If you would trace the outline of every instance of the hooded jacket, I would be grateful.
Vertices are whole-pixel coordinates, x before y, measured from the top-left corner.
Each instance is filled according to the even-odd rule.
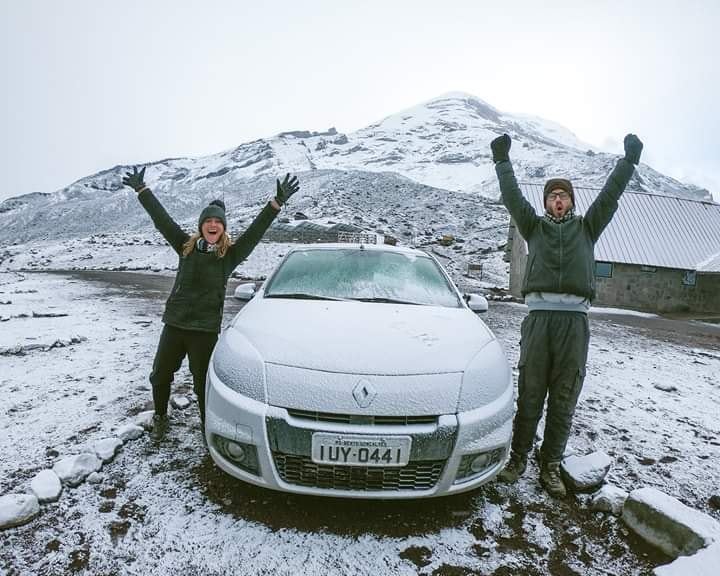
[[[263,209],[247,229],[232,245],[223,257],[219,258],[215,252],[202,252],[196,249],[183,257],[183,245],[190,237],[170,216],[150,190],[146,188],[138,196],[139,201],[151,217],[155,226],[179,256],[178,268],[173,287],[167,301],[162,319],[165,324],[184,329],[216,333],[220,332],[227,281],[231,273],[253,250],[278,213],[269,203]]]
[[[528,258],[522,288],[523,296],[532,292],[550,292],[579,295],[591,301],[595,298],[594,246],[616,211],[619,199],[626,187],[634,171],[634,165],[621,157],[601,191],[584,216],[575,216],[558,224],[538,215],[530,203],[524,198],[516,180],[510,161],[498,162],[495,167],[499,181],[502,198],[520,233],[528,245]]]

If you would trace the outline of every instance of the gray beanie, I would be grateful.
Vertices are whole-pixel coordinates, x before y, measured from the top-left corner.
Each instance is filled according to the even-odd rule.
[[[221,220],[224,227],[227,229],[227,225],[225,211],[225,204],[220,200],[213,200],[209,205],[202,210],[198,222],[198,230],[200,230],[204,221],[209,218],[217,218]]]

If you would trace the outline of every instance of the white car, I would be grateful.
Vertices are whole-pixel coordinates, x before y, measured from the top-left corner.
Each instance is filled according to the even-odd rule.
[[[416,249],[340,244],[298,246],[288,253],[257,293],[252,284],[239,286],[235,295],[249,301],[220,336],[209,366],[206,393],[206,439],[211,457],[220,468],[241,480],[275,490],[313,495],[370,498],[414,498],[446,495],[470,490],[492,479],[502,467],[508,453],[514,404],[511,370],[500,343],[474,311],[487,311],[487,301],[480,295],[461,295],[439,263],[431,256]]]

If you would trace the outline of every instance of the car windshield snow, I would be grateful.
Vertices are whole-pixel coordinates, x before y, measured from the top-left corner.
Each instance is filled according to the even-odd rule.
[[[289,255],[269,281],[264,296],[269,298],[332,299],[454,307],[462,307],[456,293],[436,262],[427,256],[379,250],[347,249],[311,249],[296,251]]]

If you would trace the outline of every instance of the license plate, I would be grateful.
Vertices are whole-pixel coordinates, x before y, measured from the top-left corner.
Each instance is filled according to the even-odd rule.
[[[398,467],[408,465],[412,440],[410,436],[382,436],[350,435],[318,432],[313,434],[312,441],[312,461],[321,464],[378,467]]]

